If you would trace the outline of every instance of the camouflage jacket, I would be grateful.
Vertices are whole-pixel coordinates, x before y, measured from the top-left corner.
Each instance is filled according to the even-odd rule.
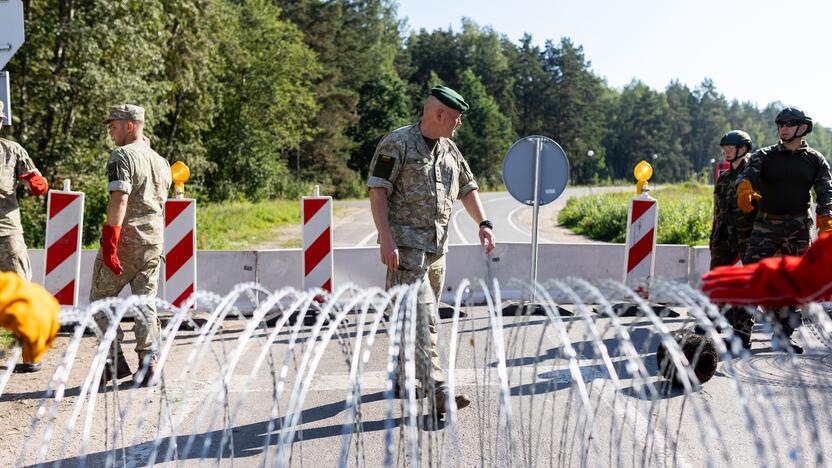
[[[714,219],[710,242],[711,250],[719,250],[733,252],[742,252],[750,236],[756,215],[756,210],[750,213],[746,213],[739,209],[737,202],[737,196],[736,181],[748,162],[747,156],[740,163],[736,170],[730,164],[727,170],[721,172],[714,188]]]
[[[446,138],[439,139],[431,153],[420,131],[418,123],[397,129],[383,138],[378,145],[370,165],[368,187],[373,188],[384,188],[387,193],[389,208],[389,222],[397,245],[421,249],[427,252],[447,252],[447,229],[454,202],[478,187],[467,163],[454,143]]]
[[[762,196],[757,205],[759,210],[768,214],[781,215],[808,216],[811,199],[810,190],[815,189],[818,215],[832,215],[832,177],[828,163],[822,154],[808,146],[805,141],[796,151],[789,151],[781,143],[763,148],[753,152],[737,180],[736,185],[747,179]]]
[[[23,147],[17,143],[0,138],[0,236],[9,236],[15,234],[23,233],[16,191],[18,186],[18,177],[26,173],[38,172],[33,162]]]
[[[112,152],[107,164],[108,184],[108,191],[120,191],[128,194],[127,208],[123,223],[120,244],[125,246],[162,245],[164,223],[163,211],[171,183],[171,175],[169,163],[143,142],[139,140],[130,144],[117,148]]]

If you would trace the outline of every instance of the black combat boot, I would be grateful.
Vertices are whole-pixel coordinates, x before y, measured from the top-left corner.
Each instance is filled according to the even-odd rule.
[[[25,363],[15,364],[13,371],[15,373],[32,373],[41,370],[42,366],[41,362],[32,363],[28,363],[24,362]]]
[[[435,410],[440,417],[446,413],[447,409],[446,404],[448,393],[446,389],[437,389],[435,393]],[[470,397],[463,393],[455,394],[454,398],[457,408],[458,409],[462,409],[470,405],[471,401]]]
[[[112,380],[118,380],[132,375],[132,372],[126,360],[123,355],[119,354],[114,365],[111,358],[107,359],[104,370],[102,374],[101,381],[102,387]]]
[[[139,354],[140,367],[133,376],[134,385],[141,387],[149,386],[156,372],[157,356],[154,354]]]

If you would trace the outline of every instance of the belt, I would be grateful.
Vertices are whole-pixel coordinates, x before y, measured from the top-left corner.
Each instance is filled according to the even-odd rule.
[[[810,217],[809,213],[805,212],[789,214],[774,214],[761,211],[758,213],[758,217],[762,219],[777,220],[786,220],[805,219]]]

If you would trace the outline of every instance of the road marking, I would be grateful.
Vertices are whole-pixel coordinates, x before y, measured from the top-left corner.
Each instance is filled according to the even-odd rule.
[[[510,225],[516,230],[522,233],[522,234],[530,236],[532,234],[522,229],[515,223],[513,219],[516,213],[520,210],[527,207],[525,205],[521,205],[510,212],[507,218]]]
[[[462,241],[463,244],[468,244],[468,242],[464,235],[462,234],[461,230],[457,221],[457,217],[459,213],[465,211],[464,208],[457,210],[452,217],[451,223],[453,224],[454,229],[456,233]]]
[[[366,245],[369,241],[375,237],[377,237],[377,231],[374,230],[368,235],[361,240],[357,245],[359,247],[366,246]]]

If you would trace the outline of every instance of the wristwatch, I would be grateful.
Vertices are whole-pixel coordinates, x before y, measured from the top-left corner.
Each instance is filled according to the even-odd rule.
[[[493,230],[494,228],[493,224],[489,219],[488,221],[487,219],[478,224],[480,228],[486,227]]]

